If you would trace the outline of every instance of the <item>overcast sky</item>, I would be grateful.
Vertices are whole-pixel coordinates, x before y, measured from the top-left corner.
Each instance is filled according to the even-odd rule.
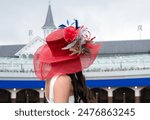
[[[79,24],[81,25],[83,24],[87,26],[91,32],[96,38],[97,41],[116,40],[128,40],[139,39],[139,33],[137,30],[137,25],[142,25],[143,29],[142,34],[142,39],[150,39],[150,0],[51,0],[51,6],[55,25],[57,26],[63,23],[65,24],[68,18],[71,22],[75,18],[79,20]],[[48,8],[49,0],[0,0],[0,45],[9,44],[23,44],[28,43],[29,39],[28,34],[28,30],[33,30],[34,36],[39,36],[43,38],[43,31],[41,28],[44,24]]]

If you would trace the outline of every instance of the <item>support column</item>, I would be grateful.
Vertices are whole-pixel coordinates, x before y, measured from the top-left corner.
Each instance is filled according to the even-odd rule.
[[[135,95],[135,103],[140,103],[140,96],[138,96],[136,97]]]
[[[44,89],[40,90],[40,103],[44,103],[44,90],[42,90]]]
[[[112,89],[109,89],[108,92],[108,103],[113,103],[113,96]]]
[[[16,91],[13,90],[11,93],[11,103],[16,103]]]
[[[141,89],[137,88],[135,90],[135,103],[140,103],[140,90]]]

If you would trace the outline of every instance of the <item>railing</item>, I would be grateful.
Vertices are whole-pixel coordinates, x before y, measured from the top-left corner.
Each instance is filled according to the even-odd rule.
[[[33,64],[29,63],[6,63],[8,64],[4,63],[0,63],[0,72],[34,72],[33,68]]]
[[[144,70],[150,70],[150,67],[137,68],[139,67],[135,68],[131,67],[132,68],[121,68],[123,69],[119,68],[115,69],[114,68],[110,69],[95,69],[97,68],[93,69],[88,69],[83,72],[106,72],[119,71],[131,71]]]
[[[0,67],[0,72],[12,72],[27,73],[32,73],[34,72],[33,65],[34,64],[28,64],[26,63],[27,64],[20,63],[22,64],[18,63],[17,62],[17,67],[16,64],[2,64],[1,62]],[[87,68],[89,69],[84,70],[84,72],[104,72],[119,71],[128,71],[141,70],[145,70],[150,69],[149,65],[148,67],[143,67],[145,66],[141,67],[136,66],[132,67],[134,66],[128,67],[121,67],[123,68],[119,67],[112,67],[111,64],[109,68],[108,65],[105,69],[105,67],[101,68],[100,65],[96,65],[100,67],[92,67],[94,66]]]
[[[88,69],[84,70],[86,72],[103,72],[120,71],[127,71],[142,70],[146,70],[150,69],[150,55],[148,54],[144,54],[140,55],[135,55],[117,56],[107,56],[105,57],[99,56],[96,60]],[[31,59],[13,58],[0,58],[0,72],[4,72],[23,73],[34,73],[33,64],[33,60]]]

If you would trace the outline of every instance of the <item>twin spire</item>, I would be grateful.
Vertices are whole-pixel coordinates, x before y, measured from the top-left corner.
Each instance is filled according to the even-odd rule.
[[[51,9],[51,5],[49,3],[47,15],[45,23],[42,28],[44,29],[47,28],[52,28],[53,29],[54,28],[55,30],[56,27],[54,23]]]
[[[48,10],[45,23],[42,28],[44,31],[44,38],[51,32],[56,29],[56,27],[54,23],[51,9],[50,0],[49,3]]]

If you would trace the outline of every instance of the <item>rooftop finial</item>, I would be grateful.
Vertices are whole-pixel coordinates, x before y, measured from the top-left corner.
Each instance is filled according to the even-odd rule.
[[[51,3],[51,1],[49,0],[49,6]]]

